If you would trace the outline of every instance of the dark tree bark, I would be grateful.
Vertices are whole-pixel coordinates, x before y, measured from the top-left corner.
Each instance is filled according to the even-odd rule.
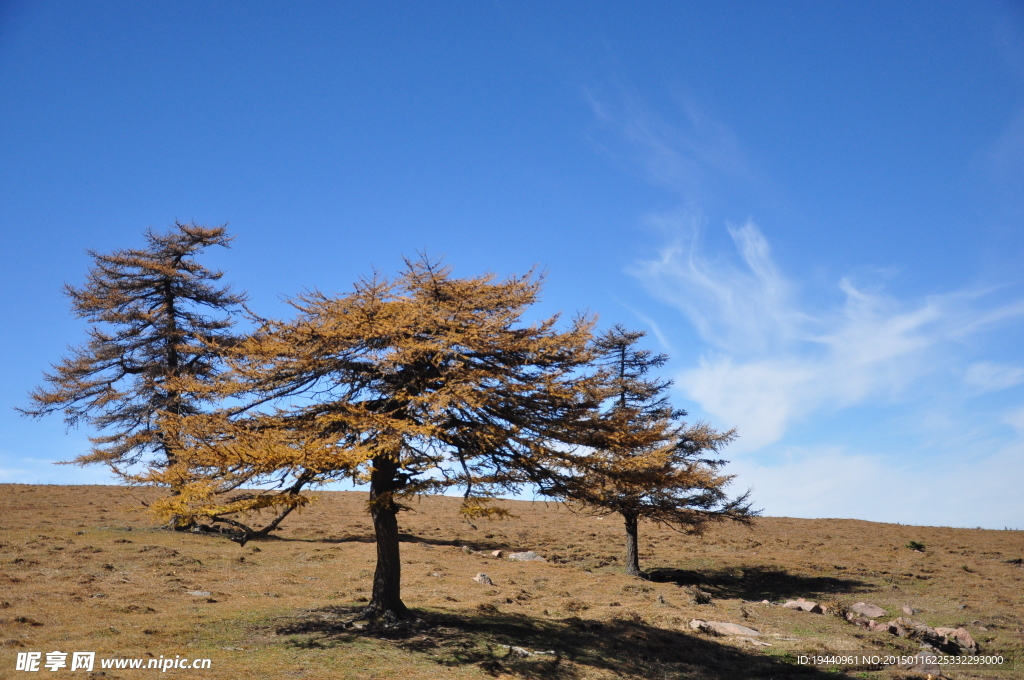
[[[401,571],[397,516],[399,509],[393,495],[401,488],[397,464],[389,458],[379,457],[374,459],[371,475],[370,510],[376,536],[377,560],[371,600],[363,616],[392,622],[409,618],[410,612],[401,600],[400,587]]]
[[[253,536],[266,537],[297,507],[293,505],[288,505],[283,508],[275,517],[271,522],[261,529],[253,532]],[[295,484],[283,493],[293,496],[298,496],[304,486],[309,482],[313,475],[307,472],[299,476]]]
[[[638,546],[638,515],[634,513],[628,513],[624,512],[623,515],[625,521],[626,537],[626,548],[625,565],[626,573],[632,576],[641,576],[643,575],[639,565]]]

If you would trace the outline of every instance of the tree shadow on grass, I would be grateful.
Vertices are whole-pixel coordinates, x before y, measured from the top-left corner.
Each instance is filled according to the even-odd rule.
[[[751,601],[769,600],[773,601],[800,596],[805,597],[818,597],[848,593],[868,592],[874,589],[871,584],[856,579],[825,576],[809,576],[791,573],[781,568],[769,566],[757,566],[741,568],[710,570],[656,569],[647,573],[647,578],[653,582],[672,583],[681,586],[695,586],[720,599],[736,598]]]
[[[528,679],[554,678],[572,680],[598,671],[633,680],[689,680],[784,679],[789,678],[820,679],[852,676],[824,672],[809,666],[797,666],[792,657],[772,656],[752,647],[748,650],[725,643],[721,638],[655,627],[638,618],[601,621],[576,618],[553,620],[491,610],[459,614],[443,611],[416,611],[420,621],[407,626],[355,629],[350,622],[358,610],[353,608],[331,608],[320,610],[277,630],[277,634],[294,636],[289,644],[301,648],[324,648],[345,646],[360,638],[375,638],[410,653],[426,655],[439,665],[451,667],[475,665],[493,675],[509,674]]]
[[[446,539],[436,539],[403,532],[398,532],[398,538],[400,543],[416,543],[425,544],[437,547],[442,546],[467,547],[478,552],[489,551],[497,549],[507,549],[507,545],[499,541],[486,540]],[[255,536],[250,540],[254,543],[258,541],[276,541],[306,543],[321,543],[332,544],[356,542],[361,543],[376,543],[376,537],[372,532],[357,534],[347,534],[343,536],[321,537],[314,538],[304,537],[289,537],[273,534],[265,536]]]

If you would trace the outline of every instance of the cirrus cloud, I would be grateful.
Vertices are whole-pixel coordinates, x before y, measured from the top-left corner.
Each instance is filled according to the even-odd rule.
[[[701,249],[701,230],[696,220],[676,218],[679,236],[654,258],[636,265],[631,271],[649,291],[684,314],[707,345],[697,364],[677,374],[677,385],[708,414],[739,427],[743,437],[735,449],[750,452],[781,440],[794,423],[823,410],[834,411],[871,401],[900,399],[910,384],[947,366],[949,345],[1024,315],[1024,308],[1016,301],[1001,305],[986,305],[986,291],[955,291],[908,302],[855,284],[849,277],[835,283],[833,306],[817,309],[800,301],[798,286],[782,274],[774,262],[767,239],[753,222],[729,230],[738,255],[739,265],[706,256]],[[996,389],[1024,382],[1024,371],[978,361],[966,369],[964,380],[978,388]]]

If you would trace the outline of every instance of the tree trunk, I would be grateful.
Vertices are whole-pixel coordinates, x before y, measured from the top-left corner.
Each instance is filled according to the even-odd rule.
[[[627,574],[639,577],[643,575],[640,569],[638,551],[638,515],[634,513],[625,513],[624,511],[623,516],[625,521],[626,535],[626,546],[625,569]]]
[[[393,493],[401,487],[397,477],[398,468],[393,460],[383,457],[374,458],[373,469],[371,473],[370,510],[375,532],[377,557],[371,601],[364,612],[364,616],[389,622],[407,619],[411,615],[400,597],[400,580],[401,572],[397,517],[398,507]]]

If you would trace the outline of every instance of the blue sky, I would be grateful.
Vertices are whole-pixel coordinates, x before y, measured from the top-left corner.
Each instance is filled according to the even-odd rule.
[[[341,292],[373,268],[390,273],[417,250],[445,256],[458,273],[548,271],[545,296],[536,313],[595,311],[606,325],[618,322],[649,332],[649,347],[670,353],[676,403],[719,427],[737,427],[741,438],[727,451],[737,482],[769,514],[963,526],[1024,526],[1024,160],[1024,10],[1014,2],[553,3],[32,3],[0,2],[0,303],[5,321],[0,328],[0,482],[102,482],[104,470],[52,465],[85,451],[88,430],[66,431],[58,418],[32,421],[15,414],[47,365],[83,339],[83,325],[71,317],[59,287],[81,282],[89,265],[86,247],[103,252],[140,244],[142,230],[182,221],[230,225],[236,246],[209,257],[263,314],[286,314],[282,298],[309,288]]]

